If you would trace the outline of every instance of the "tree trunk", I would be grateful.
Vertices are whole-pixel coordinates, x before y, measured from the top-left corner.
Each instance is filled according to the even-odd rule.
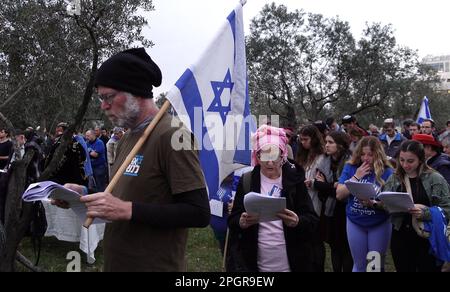
[[[2,248],[0,241],[0,272],[11,272],[15,270],[15,264],[18,246],[26,233],[31,221],[31,204],[23,203],[22,199],[22,195],[28,185],[27,176],[27,169],[35,154],[35,150],[29,150],[23,159],[15,162],[11,174],[8,184],[8,191],[6,203],[4,232],[6,235],[6,242]],[[72,135],[81,124],[88,107],[93,91],[95,76],[97,71],[99,55],[97,41],[94,33],[92,29],[88,27],[88,30],[93,42],[93,61],[88,83],[85,90],[83,101],[78,110],[75,120],[64,134],[61,145],[57,149],[53,158],[49,165],[39,179],[39,181],[44,181],[49,179],[55,172],[59,163],[63,157],[66,149],[72,139]],[[8,119],[0,113],[0,119],[6,122],[9,127],[13,128],[11,123],[7,123]]]
[[[292,105],[288,105],[287,108],[287,114],[288,120],[287,122],[289,127],[294,127],[292,128],[297,129],[298,124],[297,121],[296,113],[295,109]]]
[[[15,268],[16,255],[18,247],[30,224],[31,218],[31,204],[22,202],[22,195],[26,188],[27,184],[27,168],[35,154],[34,150],[28,150],[23,160],[16,161],[13,165],[8,185],[8,189],[6,201],[5,220],[6,243],[0,253],[0,272],[13,272]]]

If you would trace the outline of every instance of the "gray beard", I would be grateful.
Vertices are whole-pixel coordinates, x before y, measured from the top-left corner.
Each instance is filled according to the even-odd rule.
[[[129,97],[126,102],[124,112],[118,117],[111,118],[111,122],[116,126],[124,128],[132,128],[137,125],[136,124],[138,120],[140,113],[140,109],[139,105],[135,99],[131,97]]]

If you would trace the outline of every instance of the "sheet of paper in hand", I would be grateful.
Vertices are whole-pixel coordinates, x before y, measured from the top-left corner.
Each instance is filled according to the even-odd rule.
[[[364,183],[348,181],[345,184],[351,193],[360,200],[373,200],[377,199],[383,202],[385,207],[389,213],[407,213],[412,208],[414,208],[414,203],[411,197],[408,193],[396,192],[382,192],[377,195],[374,185],[370,183]]]
[[[364,183],[360,182],[346,181],[345,184],[352,195],[362,201],[366,201],[377,198],[377,192],[374,185],[371,183]]]
[[[247,213],[252,214],[258,214],[260,218],[260,222],[266,222],[282,220],[276,216],[278,213],[286,209],[286,198],[279,198],[266,196],[256,193],[252,192],[245,195],[244,200],[244,206]]]
[[[379,194],[377,198],[383,202],[385,206],[389,213],[405,213],[409,212],[410,209],[414,208],[414,203],[411,197],[408,193],[390,192],[383,192]]]
[[[49,181],[37,183],[30,185],[22,196],[23,200],[26,202],[44,201],[55,200],[65,201],[69,204],[69,208],[78,216],[81,222],[84,222],[87,216],[87,208],[84,203],[80,202],[81,195],[76,192],[66,188],[63,186],[53,182]],[[99,219],[95,219],[93,224],[99,224],[104,223],[107,221]]]

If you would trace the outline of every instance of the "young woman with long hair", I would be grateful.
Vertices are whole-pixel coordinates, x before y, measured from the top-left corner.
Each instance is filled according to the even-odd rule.
[[[319,192],[319,196],[324,205],[321,220],[321,228],[322,239],[330,245],[331,251],[331,258],[334,272],[351,272],[353,267],[353,261],[348,242],[346,228],[346,202],[336,201],[336,191],[339,179],[346,163],[351,157],[351,153],[349,150],[350,138],[345,132],[330,132],[325,139],[326,157],[319,166],[315,181],[314,186]]]
[[[392,227],[389,218],[389,214],[382,209],[373,201],[361,201],[351,194],[345,184],[347,180],[369,183],[373,184],[376,189],[381,189],[389,178],[394,173],[387,158],[382,145],[378,138],[374,137],[364,137],[357,146],[350,161],[345,166],[342,174],[339,180],[339,185],[337,189],[337,200],[344,200],[348,198],[346,210],[347,218],[347,231],[348,239],[354,263],[353,272],[363,272],[367,271],[367,257],[369,252],[377,252],[381,258],[380,269],[384,271],[384,261],[391,237]]]
[[[429,253],[430,249],[430,245],[429,240],[419,236],[413,227],[413,218],[420,221],[430,221],[431,217],[430,208],[434,206],[442,208],[447,218],[450,218],[450,202],[449,187],[446,181],[439,173],[427,166],[424,147],[422,144],[416,141],[406,141],[400,147],[400,154],[397,160],[397,168],[395,174],[388,181],[385,187],[385,191],[402,192],[408,192],[412,196],[415,206],[409,213],[400,213],[392,215],[392,222],[394,226],[392,235],[391,248],[395,266],[398,272],[439,272],[441,267],[436,264],[436,258]]]
[[[322,203],[320,200],[317,189],[314,186],[314,181],[316,177],[318,167],[324,158],[325,149],[322,135],[317,127],[313,125],[308,125],[299,130],[299,135],[300,143],[296,161],[305,171],[305,184],[308,189],[308,193],[312,201],[316,214],[320,217],[322,213]],[[326,253],[324,244],[319,233],[316,236],[314,244],[314,272],[323,272],[324,269]]]

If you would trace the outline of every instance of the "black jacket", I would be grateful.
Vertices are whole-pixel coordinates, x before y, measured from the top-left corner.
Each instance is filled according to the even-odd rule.
[[[305,272],[312,271],[312,244],[313,234],[317,232],[319,219],[315,213],[312,203],[304,183],[305,177],[304,171],[301,167],[286,163],[283,167],[283,179],[282,183],[283,187],[282,196],[286,198],[287,209],[294,211],[299,217],[299,222],[298,226],[294,228],[290,228],[284,225],[284,231],[286,242],[287,253],[290,266],[292,272]],[[239,234],[239,238],[229,239],[232,240],[239,240],[239,244],[242,258],[247,270],[251,272],[257,272],[258,239],[259,225],[253,226],[243,231],[239,225],[239,221],[241,214],[245,211],[243,203],[244,196],[243,183],[241,178],[237,191],[232,212],[229,217],[228,222],[231,232]],[[255,167],[251,176],[251,191],[260,193],[261,187],[261,182],[260,167]]]
[[[449,185],[450,185],[450,158],[448,155],[444,154],[439,154],[429,159],[427,163],[429,166],[439,172],[446,180]]]

